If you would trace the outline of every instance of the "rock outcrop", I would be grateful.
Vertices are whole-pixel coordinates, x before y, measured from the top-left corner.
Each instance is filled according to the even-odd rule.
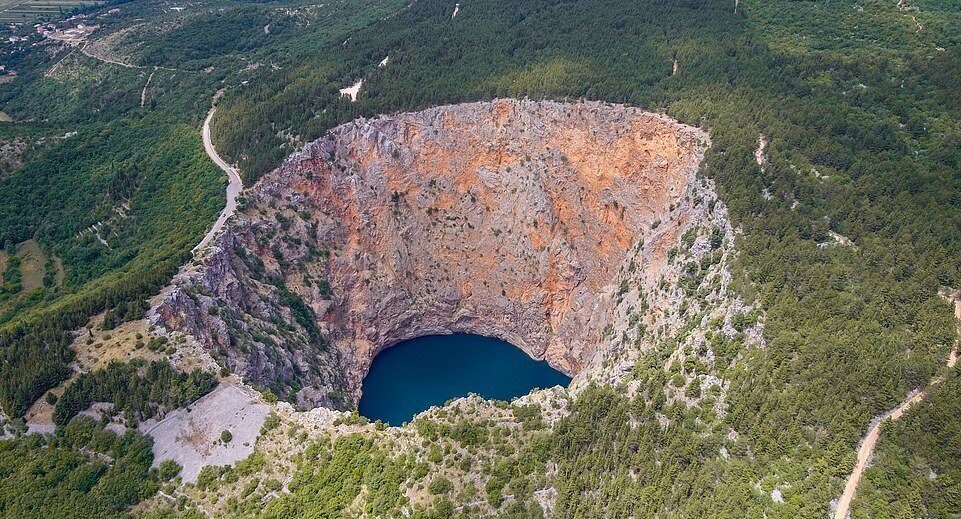
[[[663,276],[670,250],[689,227],[706,213],[696,172],[708,140],[704,132],[668,118],[620,105],[499,100],[442,107],[344,124],[309,145],[246,192],[244,206],[197,264],[180,275],[157,313],[162,324],[196,337],[214,356],[251,381],[307,406],[351,407],[359,397],[361,382],[374,356],[385,347],[425,334],[466,332],[502,338],[571,375],[590,363],[604,336],[626,327],[617,324],[625,273],[640,268],[646,273],[638,284],[653,287]]]

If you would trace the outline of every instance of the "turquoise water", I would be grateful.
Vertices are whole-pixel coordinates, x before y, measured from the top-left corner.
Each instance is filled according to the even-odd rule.
[[[411,420],[414,415],[434,405],[441,405],[451,399],[476,393],[486,398],[506,400],[529,393],[533,388],[548,388],[557,385],[567,386],[571,378],[552,368],[544,361],[535,361],[517,347],[498,339],[468,334],[454,334],[437,336],[426,336],[406,341],[383,351],[374,359],[369,372],[363,382],[359,413],[371,420],[381,420],[392,425],[400,425]]]

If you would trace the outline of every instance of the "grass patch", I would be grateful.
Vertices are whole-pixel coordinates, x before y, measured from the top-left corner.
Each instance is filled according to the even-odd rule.
[[[17,247],[17,254],[20,259],[20,269],[22,277],[22,293],[28,293],[43,286],[43,278],[46,272],[44,265],[46,261],[45,255],[36,240],[31,239],[24,242]]]

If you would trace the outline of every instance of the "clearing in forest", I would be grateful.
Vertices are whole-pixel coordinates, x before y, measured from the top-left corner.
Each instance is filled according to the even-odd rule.
[[[85,371],[92,371],[104,368],[112,361],[129,362],[136,358],[142,358],[148,362],[162,359],[164,355],[152,351],[146,347],[153,337],[145,320],[141,319],[126,322],[111,330],[102,329],[105,313],[100,313],[92,318],[85,327],[81,328],[70,347],[76,354],[76,360],[80,368]]]
[[[14,301],[19,301],[46,287],[54,287],[62,285],[65,275],[65,270],[61,260],[55,256],[48,258],[37,241],[31,239],[18,245],[12,257],[8,251],[0,251],[0,284],[3,288],[0,292],[0,308],[6,307]],[[48,274],[48,268],[53,268],[52,279]]]
[[[38,243],[34,240],[29,240],[18,245],[17,254],[21,260],[20,267],[22,278],[22,293],[28,293],[43,286],[43,280],[45,273],[45,263],[46,259]]]

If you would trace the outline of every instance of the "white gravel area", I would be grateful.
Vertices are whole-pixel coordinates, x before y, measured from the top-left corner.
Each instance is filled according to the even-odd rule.
[[[350,98],[351,102],[356,102],[359,92],[363,84],[363,79],[360,79],[354,84],[348,87],[343,88],[339,90],[340,96]]]
[[[252,453],[261,427],[269,412],[269,407],[260,400],[260,396],[253,390],[239,386],[232,382],[224,381],[210,393],[184,409],[179,409],[169,414],[160,422],[148,421],[141,424],[140,431],[154,438],[153,454],[155,467],[165,460],[172,459],[183,467],[181,475],[184,482],[195,482],[202,468],[209,465],[229,465],[246,458]],[[221,434],[225,429],[231,432],[232,440],[226,444],[220,441]]]

